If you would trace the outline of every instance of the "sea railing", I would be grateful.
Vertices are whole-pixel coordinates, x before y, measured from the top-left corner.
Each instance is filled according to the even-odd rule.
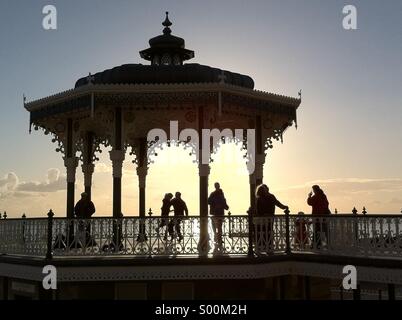
[[[45,257],[49,259],[55,257],[89,257],[104,256],[153,257],[206,256],[237,256],[258,257],[276,254],[294,254],[301,253],[346,256],[402,258],[402,215],[365,215],[335,214],[322,216],[283,214],[267,217],[253,217],[249,215],[230,215],[219,217],[202,217],[198,216],[180,217],[126,217],[120,218],[96,217],[89,219],[77,219],[55,218],[50,211],[47,218],[0,219],[0,254]],[[200,233],[205,225],[207,233]]]
[[[290,221],[291,235],[292,239],[291,248],[292,252],[303,252],[307,251],[335,255],[343,255],[369,257],[384,256],[402,258],[402,215],[366,215],[362,216],[350,215],[308,216],[298,216],[290,215]]]

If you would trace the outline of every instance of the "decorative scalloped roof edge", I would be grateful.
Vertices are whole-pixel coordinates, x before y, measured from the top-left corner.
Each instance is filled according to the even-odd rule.
[[[47,104],[65,100],[71,97],[77,97],[84,94],[93,93],[98,93],[110,91],[127,92],[127,89],[139,89],[150,93],[166,89],[169,91],[178,90],[179,92],[190,89],[194,92],[207,90],[216,92],[229,90],[228,91],[240,93],[256,98],[260,98],[296,105],[297,108],[301,102],[301,97],[297,98],[278,94],[260,90],[253,89],[249,89],[231,84],[212,82],[203,82],[201,83],[166,83],[144,84],[89,84],[85,86],[74,88],[64,91],[42,98],[25,103],[24,107],[29,111],[42,107]]]

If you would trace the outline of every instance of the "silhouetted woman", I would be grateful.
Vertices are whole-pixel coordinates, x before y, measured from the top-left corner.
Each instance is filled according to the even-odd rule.
[[[159,226],[157,227],[157,231],[165,225],[167,229],[167,227],[169,223],[169,216],[171,205],[171,201],[173,197],[173,194],[171,193],[166,193],[162,201],[161,214],[162,219],[161,220]],[[167,237],[167,232],[165,232],[165,240]]]
[[[308,205],[312,206],[312,215],[315,216],[328,215],[331,213],[329,207],[329,203],[327,197],[323,191],[317,184],[312,187],[313,192],[309,193],[307,201]],[[328,241],[328,231],[326,219],[324,218],[313,217],[314,222],[314,232],[313,247],[315,243],[318,250],[322,245],[322,236],[324,233],[327,243]]]
[[[273,251],[273,242],[274,238],[273,229],[273,219],[275,212],[275,207],[277,206],[282,209],[288,209],[288,206],[284,205],[276,199],[274,195],[270,193],[267,185],[263,184],[258,186],[256,192],[256,217],[271,217],[271,219],[264,219],[259,223],[256,224],[257,248],[268,251]]]
[[[304,213],[299,211],[297,219],[295,221],[295,226],[294,241],[296,246],[300,249],[304,249],[308,243],[309,239],[308,234],[308,227],[311,223],[309,220],[304,217]]]

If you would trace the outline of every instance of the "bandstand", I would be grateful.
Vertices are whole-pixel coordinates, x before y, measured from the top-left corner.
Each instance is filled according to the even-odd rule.
[[[176,134],[176,138],[169,137],[167,143],[180,143],[189,145],[197,156],[199,172],[199,213],[202,218],[208,216],[208,178],[210,170],[208,161],[199,161],[205,147],[202,131],[218,129],[220,133],[230,131],[234,138],[245,150],[250,170],[250,206],[254,198],[255,186],[262,183],[266,151],[272,147],[272,140],[282,139],[283,132],[296,121],[296,111],[301,102],[300,97],[295,98],[254,90],[254,80],[248,76],[203,65],[183,62],[194,58],[194,52],[185,48],[185,40],[171,34],[170,23],[167,12],[162,34],[149,40],[150,48],[140,51],[141,58],[151,61],[150,65],[126,64],[81,78],[76,82],[75,88],[39,100],[26,103],[25,108],[30,112],[30,125],[36,130],[40,129],[51,136],[63,158],[67,173],[67,195],[66,216],[72,219],[75,200],[75,174],[80,163],[84,176],[86,193],[91,194],[92,177],[96,163],[97,153],[103,146],[111,146],[110,157],[113,169],[113,217],[118,218],[121,212],[122,165],[127,152],[134,154],[139,183],[138,189],[139,199],[138,215],[145,218],[146,177],[150,163],[149,157],[161,144],[159,135],[149,138],[148,133],[157,128],[166,132],[171,132],[171,122],[176,121],[180,135]],[[247,146],[247,129],[254,129],[253,146]],[[190,131],[198,132],[199,142],[189,141],[186,132]],[[218,148],[219,141],[213,141],[210,148],[212,152]],[[235,136],[234,131],[243,133]]]

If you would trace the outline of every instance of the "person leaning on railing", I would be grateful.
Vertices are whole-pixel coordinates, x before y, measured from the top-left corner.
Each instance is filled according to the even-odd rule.
[[[307,204],[312,207],[312,215],[315,216],[328,215],[331,213],[329,207],[329,203],[327,197],[322,189],[317,185],[312,186],[313,191],[308,194]],[[323,234],[328,243],[328,226],[325,218],[320,218],[316,217],[318,218],[313,218],[314,222],[314,231],[313,248],[315,243],[317,249],[320,249],[322,246]]]
[[[277,206],[285,211],[288,207],[280,202],[274,195],[270,193],[267,185],[262,184],[257,187],[256,192],[256,210],[255,215],[258,217],[269,217],[273,218],[275,214],[275,207]],[[257,223],[256,228],[257,250],[271,252],[273,249],[273,219],[264,219],[262,223]]]

